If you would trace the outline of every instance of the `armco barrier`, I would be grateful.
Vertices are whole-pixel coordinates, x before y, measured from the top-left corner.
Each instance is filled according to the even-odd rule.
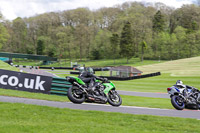
[[[160,72],[155,72],[157,73],[153,73],[139,76],[127,77],[124,78],[120,77],[115,77],[103,76],[99,76],[105,78],[106,78],[110,80],[117,80],[121,81],[126,80],[132,80],[137,79],[150,77],[162,75],[161,74]]]
[[[38,67],[41,69],[53,69],[51,68],[58,69],[62,69],[73,70],[73,68],[71,67]]]
[[[57,61],[57,58],[49,57],[50,56],[37,55],[29,54],[15,53],[1,52],[0,53],[0,57],[16,58],[21,58],[25,59],[23,58],[35,60],[52,61]]]
[[[100,76],[100,77],[109,79],[110,80],[117,80],[121,81],[126,80],[132,80],[136,79],[145,78],[156,76],[162,75],[161,74],[160,72],[155,72],[157,73],[152,73],[144,75],[138,76],[128,77],[122,78],[124,77],[116,77],[104,76]],[[70,72],[70,74],[76,74],[77,75],[81,73],[79,72]]]
[[[27,67],[31,68],[35,68],[38,69],[36,68],[45,69],[60,69],[73,70],[79,70],[79,69],[71,67],[45,67],[35,66],[31,66],[17,65],[13,65],[16,67],[20,67],[27,68]]]
[[[78,68],[70,67],[40,67],[40,69],[53,69],[51,68],[57,69],[61,69],[74,70],[80,70]],[[109,69],[107,68],[93,68],[94,71],[109,71]]]
[[[71,86],[71,83],[67,82],[65,78],[63,78],[53,77],[51,87],[50,94],[62,95],[66,95],[68,90]]]
[[[79,72],[70,72],[70,74],[74,74],[79,75],[81,73]]]
[[[78,68],[70,67],[46,67],[32,66],[26,66],[22,65],[21,67],[25,68],[30,67],[34,68],[47,69],[60,69],[73,70],[80,70]],[[94,71],[108,71],[111,69],[107,68],[93,68]],[[15,65],[15,67],[20,67],[20,65]]]
[[[109,71],[111,69],[109,67],[106,67],[102,68],[93,68],[94,71]]]

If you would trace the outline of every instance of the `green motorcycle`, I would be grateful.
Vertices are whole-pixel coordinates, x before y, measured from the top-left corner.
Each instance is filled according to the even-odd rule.
[[[67,95],[70,101],[74,103],[80,104],[84,102],[92,102],[106,104],[107,102],[113,106],[119,106],[122,104],[122,100],[120,96],[115,90],[115,85],[110,81],[106,80],[102,81],[96,80],[94,84],[93,90],[89,90],[88,87],[88,85],[81,80],[82,79],[75,77],[69,76],[65,78],[68,79],[66,80],[72,84],[72,87],[68,89],[68,91]]]

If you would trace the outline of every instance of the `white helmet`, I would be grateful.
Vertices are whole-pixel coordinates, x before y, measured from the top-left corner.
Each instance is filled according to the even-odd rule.
[[[181,80],[177,80],[176,85],[178,86],[185,87],[185,86]]]
[[[79,72],[81,72],[85,71],[84,67],[80,67],[79,70]]]
[[[177,80],[176,85],[183,85],[183,82],[181,80]]]

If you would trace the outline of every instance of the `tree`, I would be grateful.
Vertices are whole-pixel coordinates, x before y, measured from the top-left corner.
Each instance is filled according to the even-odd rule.
[[[154,16],[153,21],[153,26],[152,26],[154,33],[158,33],[164,31],[165,23],[164,17],[159,9]]]
[[[4,44],[5,45],[9,37],[9,35],[6,28],[0,23],[0,50]]]
[[[121,49],[120,53],[122,56],[127,58],[127,65],[129,60],[133,55],[133,51],[132,44],[133,41],[132,40],[132,35],[131,26],[130,22],[126,22],[126,24],[125,24],[121,33],[120,45],[120,49]]]
[[[76,38],[77,49],[79,50],[79,57],[81,61],[85,56],[86,46],[87,42],[86,39],[87,41],[88,27],[82,24],[81,24],[77,26],[75,30],[75,34]],[[77,55],[78,57],[78,54]]]
[[[195,56],[197,52],[196,41],[195,33],[189,33],[191,34],[187,34],[186,39],[188,40],[186,41],[189,46],[189,53],[188,57],[190,57]]]
[[[152,4],[140,2],[127,2],[114,7],[102,8],[92,11],[87,8],[80,8],[58,12],[51,12],[42,14],[27,18],[18,18],[12,21],[5,21],[0,12],[0,47],[3,46],[1,51],[12,52],[17,52],[33,54],[41,53],[47,55],[60,57],[62,54],[61,58],[70,59],[74,58],[79,59],[107,59],[112,58],[115,64],[115,59],[121,56],[127,59],[127,63],[132,56],[139,57],[143,60],[143,58],[148,59],[158,59],[160,55],[161,59],[174,59],[200,55],[200,6],[192,4],[184,5],[181,8],[173,9],[161,3]],[[148,48],[145,49],[143,40],[148,44]]]
[[[12,29],[14,34],[12,34],[13,43],[15,52],[25,53],[26,51],[27,45],[26,47],[27,42],[26,44],[27,40],[26,41],[27,33],[27,28],[26,24],[22,18],[19,17],[14,20],[13,21]]]
[[[184,47],[186,40],[186,29],[181,26],[177,26],[175,30],[174,29],[174,34],[175,34],[177,39],[177,43],[175,47],[176,47],[175,50],[176,50],[177,58],[177,59],[182,58],[183,58],[182,54],[180,54],[184,52],[182,48]]]
[[[74,40],[73,37],[73,31],[71,27],[69,26],[63,26],[65,27],[61,26],[63,27],[59,27],[55,30],[57,31],[56,35],[57,39],[57,53],[60,53],[58,54],[63,56],[58,56],[64,58],[66,59],[67,58],[71,60],[72,56],[72,55],[73,41]]]
[[[56,35],[58,39],[57,41],[59,42],[57,44],[58,54],[59,52],[58,57],[61,58],[62,58],[65,48],[65,47],[67,40],[66,41],[67,34],[63,32],[58,32]]]
[[[1,49],[4,45],[6,45],[7,40],[9,39],[9,35],[7,30],[5,26],[1,23],[0,24],[0,51]],[[3,20],[3,17],[0,11],[0,20]]]
[[[144,41],[143,41],[140,43],[141,47],[141,60],[143,63],[144,52],[146,48],[147,50],[147,43]]]
[[[100,53],[98,49],[93,49],[92,54],[92,59],[97,60],[101,58],[101,57]]]
[[[160,10],[158,10],[154,16],[153,21],[152,19],[153,27],[152,25],[153,33],[153,37],[154,39],[158,37],[158,34],[164,31],[165,21],[164,20],[164,16],[162,15]],[[157,52],[158,48],[159,47],[157,43],[155,43],[153,47],[154,47],[155,54],[155,58],[157,56]]]
[[[111,50],[110,37],[112,36],[111,32],[110,32],[107,30],[99,30],[99,31],[95,37],[93,48],[93,50],[98,51],[99,55],[99,59],[106,58],[112,58],[111,53],[112,55]],[[93,53],[94,55],[94,52]]]
[[[73,31],[73,27],[72,29],[69,25],[68,27],[65,27],[65,33],[67,34],[66,41],[66,48],[68,52],[68,57],[71,61],[72,57],[72,53],[71,55],[72,51],[71,53],[73,46],[74,48],[73,44],[74,44],[73,40],[74,42]]]
[[[167,52],[166,48],[169,43],[170,39],[170,34],[166,32],[160,32],[154,40],[154,41],[153,43],[157,45],[157,51],[158,55],[153,58],[158,59],[159,57],[159,61],[161,59],[167,59],[167,54],[168,50]]]
[[[119,35],[115,33],[114,34],[113,32],[112,37],[110,37],[111,47],[112,55],[114,60],[114,64],[115,64],[115,60],[117,55],[118,45],[119,47],[119,43],[120,39],[119,41]]]
[[[172,14],[174,16],[173,23],[177,25],[177,26],[181,26],[187,29],[187,33],[190,33],[199,29],[200,15],[199,17],[200,11],[200,7],[199,7],[195,5],[192,4],[188,5],[184,5],[180,8],[174,11]]]
[[[37,55],[44,55],[44,51],[45,47],[43,38],[39,38],[37,42]]]

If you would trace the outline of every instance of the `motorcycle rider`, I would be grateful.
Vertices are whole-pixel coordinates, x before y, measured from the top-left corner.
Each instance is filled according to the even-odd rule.
[[[174,86],[181,89],[184,88],[191,90],[193,87],[192,86],[184,85],[182,81],[181,80],[177,80],[176,84]]]
[[[195,91],[199,92],[198,95],[197,101],[200,102],[200,91],[197,89],[191,86],[186,85],[185,86],[181,80],[177,80],[176,84],[174,86],[178,88],[183,89],[183,88],[185,89],[190,93],[193,91]]]
[[[80,72],[79,78],[84,82],[87,84],[89,84],[88,87],[89,85],[88,90],[90,91],[94,91],[96,86],[94,84],[96,79],[103,81],[104,81],[108,80],[106,78],[102,78],[94,75],[94,72],[92,68],[90,67],[86,68],[82,67],[80,69],[81,74]]]

